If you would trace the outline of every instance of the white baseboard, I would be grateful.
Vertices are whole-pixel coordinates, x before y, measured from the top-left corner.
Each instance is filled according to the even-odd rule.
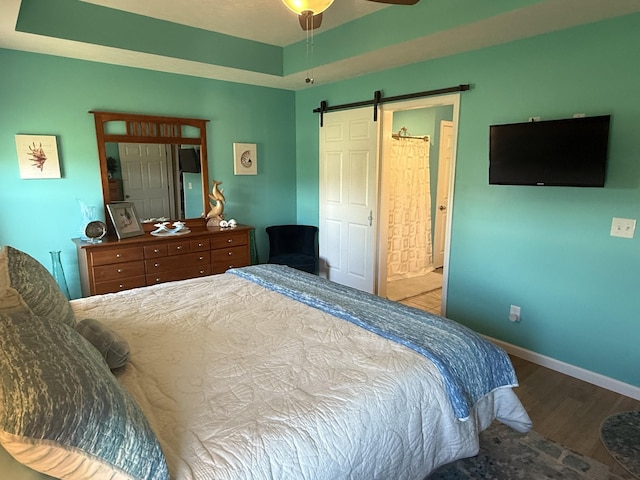
[[[488,336],[486,338],[502,348],[508,353],[531,362],[551,369],[567,375],[606,389],[635,399],[640,401],[640,388],[600,374],[578,367],[572,365],[502,341]]]

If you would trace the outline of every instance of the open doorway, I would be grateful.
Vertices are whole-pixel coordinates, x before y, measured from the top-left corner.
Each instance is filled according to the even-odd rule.
[[[378,272],[378,294],[405,303],[442,315],[446,315],[446,284],[448,261],[448,246],[455,152],[455,144],[459,95],[449,95],[383,106],[382,145],[380,187],[380,214]]]

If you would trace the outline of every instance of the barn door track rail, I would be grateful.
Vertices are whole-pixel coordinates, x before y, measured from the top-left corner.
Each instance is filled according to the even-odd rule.
[[[451,93],[470,90],[470,84],[462,84],[457,86],[407,94],[389,97],[383,97],[382,91],[378,90],[374,92],[373,99],[350,103],[329,106],[326,100],[321,101],[320,107],[314,109],[313,113],[320,113],[320,126],[323,126],[324,113],[335,111],[361,107],[371,105],[373,105],[373,120],[377,121],[379,104],[424,97],[441,95]]]

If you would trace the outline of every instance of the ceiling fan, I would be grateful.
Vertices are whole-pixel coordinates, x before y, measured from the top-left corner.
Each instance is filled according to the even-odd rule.
[[[332,4],[334,0],[282,0],[287,7],[298,15],[299,21],[302,29],[306,31],[316,29],[321,26],[322,18],[322,13]],[[415,5],[420,0],[365,0],[369,1],[394,5]]]

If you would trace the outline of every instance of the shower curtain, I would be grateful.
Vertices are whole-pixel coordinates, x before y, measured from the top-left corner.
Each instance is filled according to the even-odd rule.
[[[430,179],[429,164],[429,138],[394,138],[392,142],[391,155],[388,172],[389,178],[385,180],[389,187],[388,252],[387,281],[391,281],[425,275],[433,270],[432,252]]]

